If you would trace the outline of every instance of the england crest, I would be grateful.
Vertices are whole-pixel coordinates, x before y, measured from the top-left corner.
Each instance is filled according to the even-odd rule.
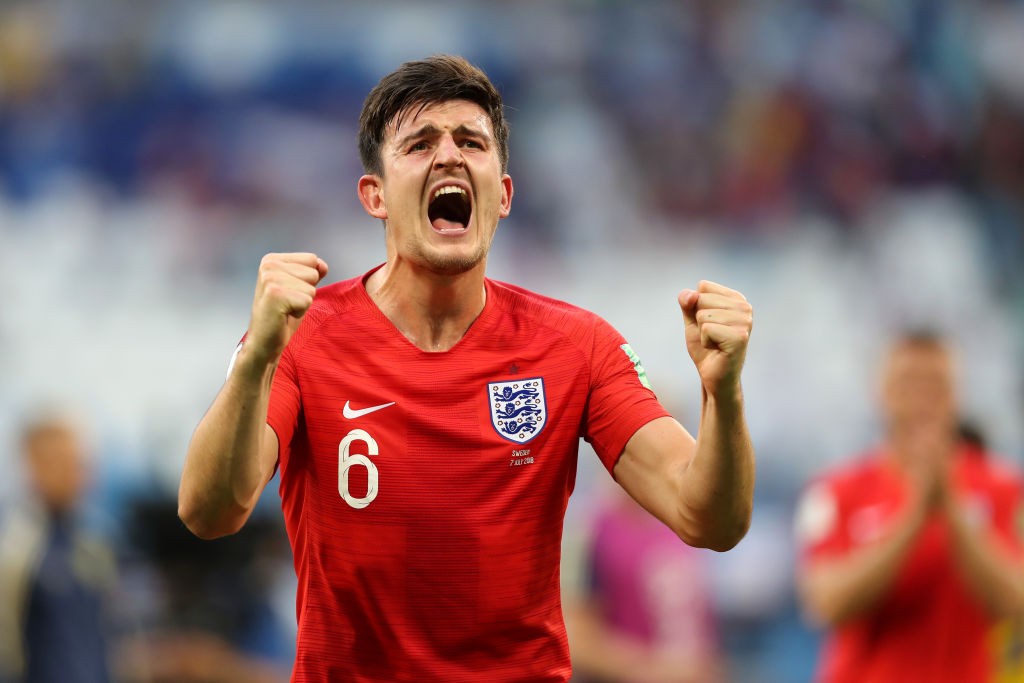
[[[520,444],[527,443],[541,433],[547,421],[546,403],[543,378],[535,378],[488,383],[488,394],[492,424],[499,435],[508,440]]]

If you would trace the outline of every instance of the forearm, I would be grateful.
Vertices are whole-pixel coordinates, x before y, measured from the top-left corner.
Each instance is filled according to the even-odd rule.
[[[907,556],[924,522],[925,512],[915,505],[887,537],[872,545],[861,548],[841,558],[819,561],[805,571],[800,580],[800,597],[809,616],[819,624],[833,626],[860,615],[876,606],[890,587]]]
[[[727,550],[739,542],[749,528],[752,512],[755,475],[755,455],[744,416],[742,394],[738,387],[735,391],[714,396],[704,393],[700,425],[696,439],[695,454],[682,472],[680,501],[681,515],[694,538],[696,544],[716,550]]]
[[[963,512],[950,501],[944,511],[950,530],[951,543],[955,561],[968,587],[986,610],[994,617],[1004,617],[1020,613],[1024,608],[1024,572],[1020,566],[998,548],[994,540],[984,531],[972,528],[965,518]]]
[[[189,445],[179,491],[179,515],[192,532],[203,538],[217,537],[236,532],[248,517],[271,473],[267,462],[259,456],[263,451],[270,389],[276,365],[247,357],[244,348],[230,376],[197,428]]]

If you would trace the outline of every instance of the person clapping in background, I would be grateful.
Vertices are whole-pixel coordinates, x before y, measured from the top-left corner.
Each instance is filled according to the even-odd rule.
[[[944,341],[932,333],[914,332],[894,341],[883,368],[882,407],[886,430],[885,443],[857,461],[822,476],[806,490],[797,515],[797,535],[803,551],[798,583],[806,613],[829,631],[817,678],[822,683],[943,683],[986,683],[992,675],[993,661],[988,635],[997,618],[1019,614],[1024,608],[1021,478],[1004,464],[983,456],[959,435],[953,358]]]

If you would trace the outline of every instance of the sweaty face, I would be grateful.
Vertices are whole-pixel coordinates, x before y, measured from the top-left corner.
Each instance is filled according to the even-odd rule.
[[[484,261],[500,219],[508,215],[512,196],[512,181],[501,169],[500,154],[488,116],[482,108],[469,101],[455,100],[426,106],[420,111],[418,105],[405,112],[396,126],[393,122],[387,129],[381,151],[383,174],[379,176],[364,176],[360,180],[360,197],[368,213],[385,221],[389,259],[405,259],[439,274],[457,274],[471,269]]]
[[[956,409],[953,365],[949,353],[941,347],[909,345],[902,345],[892,350],[886,366],[884,381],[884,406],[888,423],[895,428],[908,428],[924,426],[937,426],[950,427],[956,423],[957,415]]]

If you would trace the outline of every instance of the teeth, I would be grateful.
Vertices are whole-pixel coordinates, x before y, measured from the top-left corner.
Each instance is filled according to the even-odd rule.
[[[443,186],[436,191],[432,197],[433,200],[440,196],[446,194],[460,193],[464,195],[466,194],[466,191],[462,188],[458,186]]]

